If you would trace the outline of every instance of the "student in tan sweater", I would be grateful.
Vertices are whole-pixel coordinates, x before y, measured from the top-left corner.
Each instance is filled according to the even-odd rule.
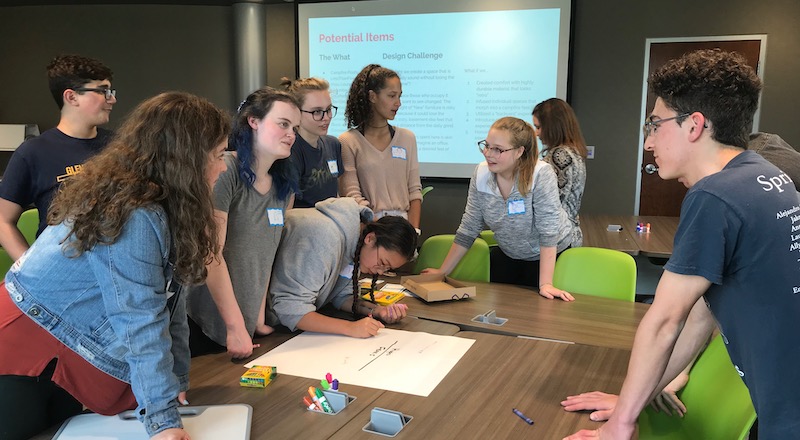
[[[400,79],[396,72],[376,64],[369,64],[357,75],[350,87],[345,114],[349,130],[339,136],[342,146],[343,174],[339,181],[339,195],[353,197],[360,204],[373,210],[377,219],[385,215],[397,215],[405,217],[415,228],[419,229],[421,209],[421,188],[415,135],[410,130],[390,125],[389,121],[394,119],[401,104],[402,87]]]

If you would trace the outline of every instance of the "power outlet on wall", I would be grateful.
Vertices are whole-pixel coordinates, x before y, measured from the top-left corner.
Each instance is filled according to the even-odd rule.
[[[587,159],[594,159],[595,157],[595,146],[591,145],[589,146],[587,146]]]

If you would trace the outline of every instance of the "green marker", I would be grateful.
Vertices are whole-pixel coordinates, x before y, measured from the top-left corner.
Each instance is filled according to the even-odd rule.
[[[319,403],[322,407],[324,412],[332,413],[334,412],[332,408],[323,393],[319,389],[315,389],[315,393],[319,401]]]

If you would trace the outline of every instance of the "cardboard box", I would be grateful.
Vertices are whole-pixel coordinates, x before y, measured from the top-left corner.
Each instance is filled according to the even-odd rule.
[[[475,286],[469,286],[457,280],[438,274],[423,274],[419,275],[401,277],[401,284],[409,290],[424,300],[430,302],[448,300],[458,300],[476,297],[477,293]]]

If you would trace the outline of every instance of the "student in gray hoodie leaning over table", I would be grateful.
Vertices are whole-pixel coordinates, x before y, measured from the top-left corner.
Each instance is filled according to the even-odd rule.
[[[359,205],[352,197],[319,201],[314,208],[296,209],[287,212],[283,234],[274,265],[269,289],[267,319],[270,325],[282,324],[290,329],[338,334],[362,338],[373,337],[384,324],[396,322],[406,316],[407,308],[405,304],[393,304],[389,306],[378,306],[360,299],[359,276],[363,273],[373,275],[373,290],[378,275],[403,265],[414,256],[417,245],[417,233],[408,221],[398,216],[387,216],[372,222],[372,210]],[[316,312],[329,303],[342,311],[352,311],[354,316],[363,316],[358,321],[351,321],[327,316]]]

